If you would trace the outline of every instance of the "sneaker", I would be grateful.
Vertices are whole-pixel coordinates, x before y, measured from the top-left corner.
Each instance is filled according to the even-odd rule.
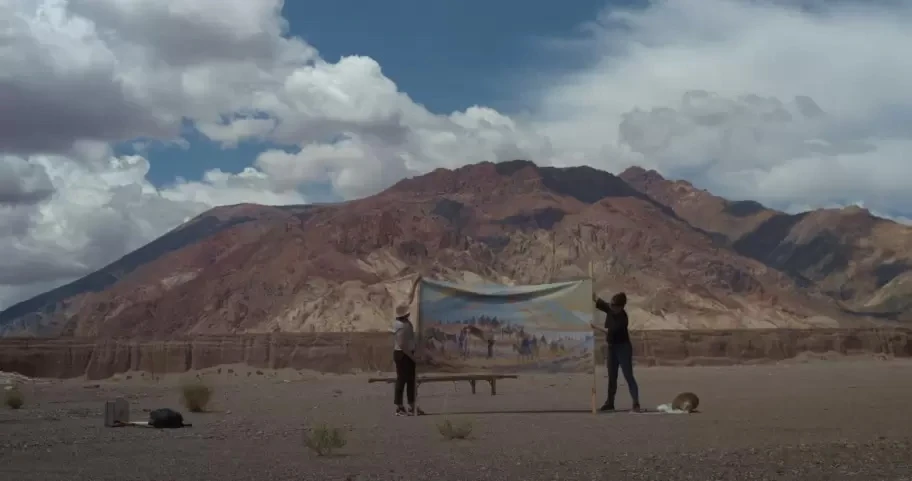
[[[614,405],[609,403],[606,403],[600,407],[598,411],[605,412],[612,411],[616,410]]]
[[[406,416],[408,413],[404,407],[402,406],[397,406],[395,413],[396,416]]]
[[[633,404],[632,408],[632,412],[636,413],[643,412],[639,403],[635,403],[637,404]]]
[[[409,414],[414,415],[421,416],[425,415],[424,411],[423,411],[419,408],[412,406],[409,410]]]

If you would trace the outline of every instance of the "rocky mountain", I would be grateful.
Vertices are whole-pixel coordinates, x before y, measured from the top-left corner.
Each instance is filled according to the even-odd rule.
[[[840,209],[823,209],[792,215],[768,209],[753,201],[729,201],[696,188],[687,182],[666,180],[656,172],[633,167],[619,175],[631,186],[669,208],[682,219],[697,228],[722,237],[730,248],[742,255],[759,261],[786,274],[801,286],[813,286],[835,300],[846,310],[879,318],[912,321],[912,228],[874,216],[865,209],[854,206]]]
[[[495,164],[482,163],[407,179],[374,196],[339,204],[274,207],[247,205],[217,207],[91,275],[0,312],[0,333],[6,335],[137,337],[268,332],[386,331],[393,305],[405,296],[413,273],[458,282],[538,283],[585,276],[592,261],[598,290],[605,295],[622,288],[630,295],[632,324],[639,329],[855,326],[881,322],[853,311],[871,312],[885,319],[904,319],[909,310],[901,295],[910,271],[895,272],[877,265],[907,253],[889,232],[908,240],[910,229],[858,212],[814,212],[795,217],[769,210],[755,203],[731,202],[635,167],[618,176],[586,167],[562,168],[540,167],[525,160]]]

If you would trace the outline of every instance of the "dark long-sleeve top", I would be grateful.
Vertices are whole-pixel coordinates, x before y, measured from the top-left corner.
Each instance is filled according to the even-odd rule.
[[[611,310],[608,303],[601,299],[596,299],[596,308],[605,313],[606,317],[604,327],[606,330],[606,341],[609,346],[623,344],[630,342],[628,327],[629,321],[628,316],[625,310],[615,312]]]

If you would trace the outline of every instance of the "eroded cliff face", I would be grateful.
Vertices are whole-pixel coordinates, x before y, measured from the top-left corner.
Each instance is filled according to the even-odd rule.
[[[384,333],[328,334],[262,334],[202,337],[163,341],[52,339],[0,339],[0,371],[15,372],[31,377],[104,379],[127,371],[142,371],[156,374],[177,373],[229,364],[243,364],[266,369],[292,368],[337,373],[368,371],[391,371],[393,367],[389,335]],[[804,330],[771,329],[770,330],[638,331],[631,333],[637,362],[648,365],[719,365],[784,360],[806,353],[830,353],[846,355],[879,354],[894,357],[912,357],[912,329]]]
[[[905,225],[875,216],[868,210],[855,206],[836,209],[821,209],[795,214],[789,214],[769,209],[754,201],[730,201],[698,188],[687,182],[666,179],[654,171],[632,166],[618,176],[630,186],[668,208],[691,226],[724,239],[727,246],[742,256],[756,260],[791,277],[800,285],[812,285],[846,309],[861,314],[904,321],[912,320],[912,229]]]

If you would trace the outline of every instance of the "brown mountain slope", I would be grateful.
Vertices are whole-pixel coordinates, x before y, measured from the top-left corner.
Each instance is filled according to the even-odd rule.
[[[631,295],[633,324],[638,328],[817,326],[854,325],[868,322],[842,312],[812,286],[799,288],[790,277],[733,251],[706,233],[681,220],[672,209],[637,190],[618,177],[590,168],[540,168],[529,162],[517,161],[498,164],[483,163],[408,179],[375,196],[340,204],[276,207],[245,205],[216,208],[90,276],[0,312],[0,327],[5,335],[24,334],[94,336],[167,336],[202,333],[386,330],[393,303],[403,298],[413,272],[458,282],[538,283],[585,275],[590,260],[594,262],[597,285],[602,294],[623,288]]]
[[[735,251],[786,273],[801,285],[814,285],[849,310],[874,316],[907,321],[912,319],[912,228],[874,216],[863,208],[823,209],[792,215],[766,208],[753,201],[729,201],[698,189],[686,182],[666,180],[654,171],[632,166],[620,175],[628,184],[672,210],[680,217],[696,227],[723,237]]]

